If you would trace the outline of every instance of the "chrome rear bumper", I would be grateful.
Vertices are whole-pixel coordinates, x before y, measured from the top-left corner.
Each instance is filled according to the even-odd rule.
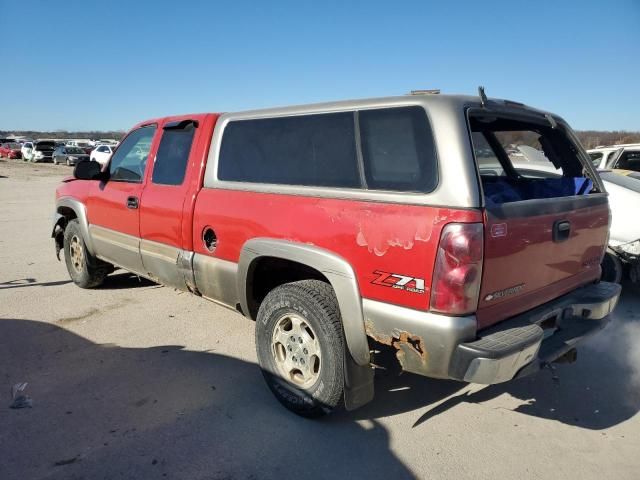
[[[563,296],[510,319],[504,321],[488,329],[477,332],[475,316],[453,317],[408,309],[365,299],[363,305],[367,335],[377,341],[394,347],[397,351],[396,355],[403,369],[407,371],[435,378],[449,378],[473,383],[492,384],[504,382],[536,371],[546,364],[561,357],[574,348],[581,340],[603,328],[607,324],[619,298],[621,287],[617,284],[601,282],[577,289]]]

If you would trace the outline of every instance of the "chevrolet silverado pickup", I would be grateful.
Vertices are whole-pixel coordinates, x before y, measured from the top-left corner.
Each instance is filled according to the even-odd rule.
[[[70,278],[81,288],[97,288],[114,269],[122,269],[171,287],[202,296],[254,320],[257,358],[267,384],[281,404],[298,414],[310,417],[323,415],[342,405],[353,410],[374,397],[373,345],[388,345],[404,370],[429,377],[485,384],[504,382],[539,370],[551,362],[574,357],[576,343],[605,326],[619,298],[620,285],[599,281],[610,221],[607,194],[594,166],[564,119],[509,100],[487,99],[482,92],[479,97],[429,94],[327,103],[231,113],[181,115],[144,121],[132,128],[103,168],[96,162],[80,162],[57,190],[53,233],[58,256],[62,250]],[[525,168],[515,168],[509,154],[515,138],[543,152],[557,174],[550,179]]]

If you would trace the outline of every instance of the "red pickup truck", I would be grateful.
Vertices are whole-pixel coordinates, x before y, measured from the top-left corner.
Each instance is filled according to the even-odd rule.
[[[343,404],[351,410],[373,399],[374,388],[371,354],[374,343],[392,347],[403,370],[431,377],[487,384],[499,383],[537,371],[550,362],[574,356],[576,342],[605,326],[621,292],[618,285],[599,281],[610,221],[607,196],[600,178],[569,127],[560,117],[509,101],[470,96],[416,95],[231,113],[183,115],[141,122],[127,134],[104,169],[95,162],[79,162],[72,177],[57,189],[53,234],[58,255],[62,249],[71,279],[82,288],[98,287],[109,273],[118,267],[168,286],[189,291],[237,311],[256,321],[257,358],[268,385],[280,402],[299,415],[319,416]],[[514,168],[510,146],[514,138],[523,139],[543,153],[559,174],[549,175],[538,169]]]

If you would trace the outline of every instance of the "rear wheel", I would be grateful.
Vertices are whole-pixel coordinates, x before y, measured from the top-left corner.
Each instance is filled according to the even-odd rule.
[[[98,259],[89,253],[83,239],[79,223],[77,219],[73,219],[68,222],[64,234],[64,253],[66,266],[70,276],[74,283],[82,288],[94,288],[102,284],[105,278],[112,270],[111,265]]]
[[[256,345],[258,360],[268,386],[281,404],[298,415],[309,417],[316,417],[329,413],[340,405],[343,396],[344,380],[344,345],[341,319],[336,297],[330,284],[315,280],[305,280],[279,286],[270,292],[261,303],[256,323]]]

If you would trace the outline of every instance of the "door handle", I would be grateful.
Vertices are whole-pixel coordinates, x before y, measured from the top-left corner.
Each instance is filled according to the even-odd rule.
[[[557,243],[565,241],[569,238],[571,229],[571,225],[569,221],[563,220],[559,220],[553,223],[553,241]]]
[[[131,196],[127,198],[127,203],[126,201],[127,208],[132,209],[137,209],[139,205],[138,197],[132,196]]]

